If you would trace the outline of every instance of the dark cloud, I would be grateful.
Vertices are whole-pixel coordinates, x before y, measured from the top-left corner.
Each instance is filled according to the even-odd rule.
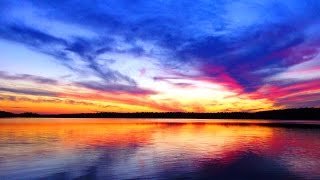
[[[12,80],[16,80],[31,81],[42,84],[46,84],[57,85],[58,83],[58,81],[54,79],[47,78],[39,76],[32,75],[28,74],[18,74],[12,75],[6,72],[2,71],[0,71],[0,77],[1,79]]]
[[[29,89],[25,88],[18,88],[20,89],[12,88],[0,87],[0,91],[12,93],[24,94],[28,95],[41,96],[50,96],[55,97],[59,95],[56,92],[44,90]]]
[[[65,45],[67,42],[63,39],[52,36],[41,31],[24,25],[22,24],[5,24],[7,25],[2,25],[0,29],[0,37],[5,39],[14,41],[22,43],[29,46],[38,48],[40,46],[45,45],[49,46],[57,44]]]

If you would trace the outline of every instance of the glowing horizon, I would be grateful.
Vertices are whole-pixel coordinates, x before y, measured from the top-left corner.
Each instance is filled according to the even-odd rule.
[[[111,112],[205,112],[256,111],[286,108],[313,107],[320,107],[320,34],[320,2],[309,0],[302,2],[298,0],[278,1],[269,0],[257,1],[206,1],[202,0],[190,2],[164,1],[138,1],[112,0],[107,2],[99,1],[69,1],[65,2],[33,1],[14,2],[6,0],[0,3],[0,51],[0,110],[15,112],[30,112],[51,114],[60,113]]]

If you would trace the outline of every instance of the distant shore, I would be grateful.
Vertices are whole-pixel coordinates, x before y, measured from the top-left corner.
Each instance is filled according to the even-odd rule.
[[[0,111],[0,118],[9,117],[21,117],[44,118],[160,118],[183,119],[267,119],[290,120],[320,120],[320,108],[300,108],[298,109],[286,109],[265,111],[255,112],[228,112],[206,113],[184,112],[146,112],[126,113],[108,112],[90,113],[68,114],[48,114],[24,113],[17,114],[9,112]]]

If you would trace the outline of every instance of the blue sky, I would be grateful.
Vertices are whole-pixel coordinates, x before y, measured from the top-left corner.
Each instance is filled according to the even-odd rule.
[[[26,88],[46,92],[51,84],[34,81],[29,77],[48,78],[59,82],[54,91],[57,97],[46,97],[44,92],[38,95],[42,98],[74,99],[78,101],[89,101],[94,104],[112,103],[120,108],[113,110],[118,111],[206,111],[257,110],[251,106],[256,103],[268,104],[264,109],[295,107],[320,106],[320,63],[319,55],[320,37],[318,32],[320,28],[320,2],[316,0],[286,0],[282,1],[272,0],[249,1],[245,0],[230,1],[226,0],[170,1],[161,0],[147,1],[134,0],[84,1],[5,1],[0,2],[0,48],[2,52],[0,56],[1,86],[2,101],[9,101],[11,96],[34,100],[35,93],[20,93]],[[193,91],[201,93],[187,99],[189,92]],[[116,101],[109,98],[110,93],[121,97]],[[93,94],[102,94],[104,98],[92,99]],[[71,90],[83,88],[82,96]],[[138,96],[142,99],[132,100],[131,96]],[[87,107],[86,111],[93,111],[94,108]],[[49,87],[41,87],[42,83]],[[221,92],[229,92],[222,96]]]

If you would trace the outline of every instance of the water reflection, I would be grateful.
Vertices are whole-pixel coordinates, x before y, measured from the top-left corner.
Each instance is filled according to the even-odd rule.
[[[256,179],[294,179],[299,178],[320,179],[320,131],[316,129],[299,129],[281,128],[253,125],[247,126],[243,125],[206,123],[195,124],[190,122],[184,123],[168,123],[163,121],[147,120],[123,120],[75,119],[43,119],[39,120],[31,119],[3,119],[0,123],[0,179],[36,179],[41,178],[50,179],[75,179],[79,178],[90,179],[126,179],[139,178],[174,179],[178,178],[203,179],[210,178],[223,179]]]

